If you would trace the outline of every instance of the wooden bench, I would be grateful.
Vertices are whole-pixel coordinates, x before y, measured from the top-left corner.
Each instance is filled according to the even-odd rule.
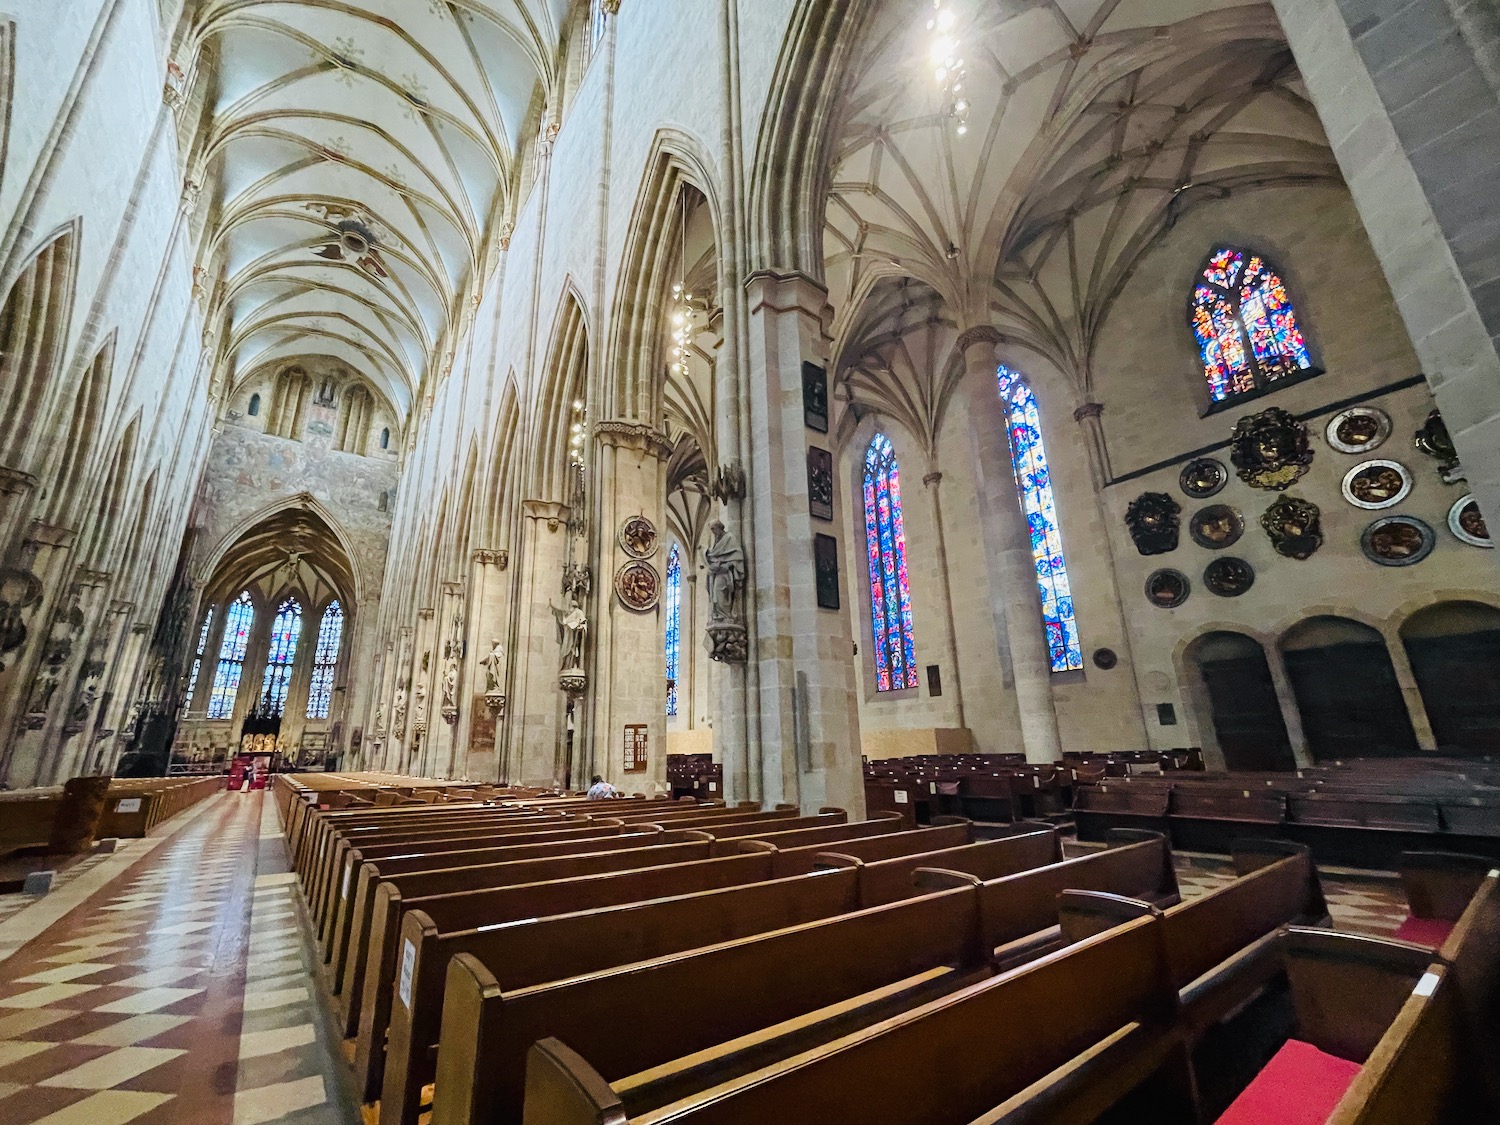
[[[607,1076],[630,1062],[607,1050],[576,1049],[566,1035],[544,1037],[529,1053],[523,1117],[526,1125],[760,1125],[771,1122],[858,1122],[862,1125],[966,1125],[970,1122],[1046,1122],[1050,1125],[1082,1125],[1160,1072],[1181,1053],[1173,1027],[1174,995],[1166,982],[1158,919],[1142,918],[1027,965],[971,985],[747,1075],[730,1077],[666,1104],[636,1108]],[[452,1125],[461,1118],[445,1116],[443,1076],[433,1125]],[[1179,1107],[1187,1098],[1180,1086],[1172,1092]],[[1169,1097],[1156,1100],[1157,1110],[1166,1110]],[[507,1121],[502,1115],[471,1120]]]

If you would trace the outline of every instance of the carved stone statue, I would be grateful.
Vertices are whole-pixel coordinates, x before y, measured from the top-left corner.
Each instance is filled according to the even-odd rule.
[[[458,702],[459,662],[456,657],[450,656],[445,662],[442,684],[442,705],[444,709],[457,708]]]
[[[494,639],[492,643],[492,648],[482,660],[485,669],[486,679],[486,693],[500,692],[504,669],[506,651],[499,639]]]
[[[393,706],[393,720],[394,728],[398,733],[403,731],[407,708],[407,693],[404,685],[398,684],[395,691]]]
[[[427,720],[427,689],[424,683],[419,682],[413,690],[412,717],[414,726],[424,726]]]
[[[710,605],[710,620],[716,622],[738,621],[739,597],[746,579],[746,561],[744,551],[737,537],[726,529],[722,521],[716,520],[709,526],[713,537],[705,552],[707,575],[707,588]]]
[[[548,603],[557,622],[560,651],[560,670],[576,669],[582,667],[582,657],[588,626],[587,617],[574,599],[570,599],[569,606],[565,611]]]
[[[374,727],[377,734],[383,734],[385,731],[385,709],[383,704],[377,707],[375,715]]]

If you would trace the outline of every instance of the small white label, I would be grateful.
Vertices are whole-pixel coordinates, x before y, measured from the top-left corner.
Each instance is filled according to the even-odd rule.
[[[1040,783],[1038,775],[1033,775],[1033,788],[1040,788]]]
[[[932,794],[937,792],[936,782],[930,782],[929,785],[929,790]]]
[[[904,804],[909,803],[908,793],[903,790],[894,790],[894,802],[898,804]]]
[[[1439,981],[1437,974],[1429,972],[1423,975],[1413,990],[1413,996],[1428,997],[1432,995],[1436,988]]]
[[[410,1010],[416,948],[412,941],[405,939],[403,946],[402,962],[398,986],[398,995],[404,1005]]]
[[[717,790],[717,783],[712,781],[708,782],[708,791],[713,792]]]
[[[352,864],[345,867],[345,870],[340,898],[345,900],[348,896],[353,870]]]
[[[142,806],[142,798],[137,797],[118,800],[116,806],[116,812],[121,813],[136,813],[140,811]]]

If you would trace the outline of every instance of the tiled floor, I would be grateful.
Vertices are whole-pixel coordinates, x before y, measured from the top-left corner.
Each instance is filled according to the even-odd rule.
[[[274,807],[263,793],[221,795],[172,822],[157,839],[131,842],[124,854],[75,865],[53,892],[0,920],[0,1121],[8,1125],[256,1125],[342,1125],[356,1120],[325,1048]],[[31,911],[56,911],[78,901],[6,957],[5,930],[26,931]]]
[[[1386,937],[1393,935],[1407,914],[1405,896],[1398,878],[1369,874],[1351,874],[1341,869],[1320,871],[1320,880],[1334,929]],[[1235,875],[1229,861],[1207,856],[1179,854],[1174,858],[1180,892],[1185,899],[1205,893],[1232,880]]]

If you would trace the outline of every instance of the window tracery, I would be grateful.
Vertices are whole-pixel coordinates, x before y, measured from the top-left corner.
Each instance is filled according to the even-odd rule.
[[[302,608],[297,599],[289,597],[282,602],[272,625],[267,662],[263,678],[261,697],[268,716],[279,716],[283,714],[300,635]]]
[[[678,685],[680,665],[681,573],[681,558],[678,546],[674,544],[667,558],[664,600],[666,626],[665,631],[665,653],[667,688],[667,716],[678,715]]]
[[[184,707],[191,706],[200,674],[203,657],[214,615],[214,607],[210,607],[204,617],[195,649],[195,656],[192,664],[184,698]]]
[[[1211,254],[1194,290],[1189,317],[1203,363],[1211,401],[1218,403],[1264,389],[1294,373],[1317,374],[1284,282],[1261,255],[1222,246]]]
[[[344,621],[341,604],[335,599],[326,607],[321,620],[315,649],[306,716],[310,719],[328,719],[331,707],[331,698],[340,650]]]
[[[227,609],[224,633],[219,652],[212,692],[207,710],[207,717],[211,719],[225,719],[232,715],[243,672],[243,665],[255,611],[249,592],[244,590]]]
[[[1002,365],[998,370],[999,390],[1006,407],[1012,463],[1029,531],[1041,601],[1044,629],[1053,673],[1084,668],[1073,603],[1036,399],[1024,376]]]
[[[876,682],[878,692],[919,687],[914,650],[914,632],[908,578],[898,464],[892,443],[885,434],[876,434],[866,451],[863,484]]]

